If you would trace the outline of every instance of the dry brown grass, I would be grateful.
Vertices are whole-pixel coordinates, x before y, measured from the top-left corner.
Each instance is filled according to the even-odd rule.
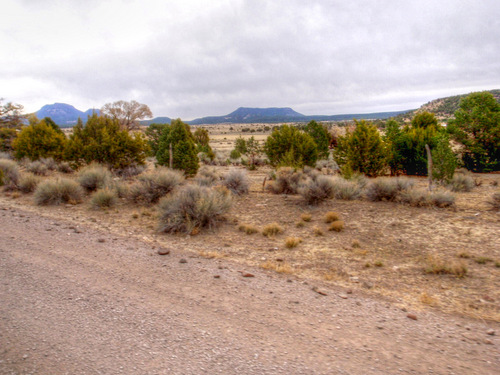
[[[250,224],[242,224],[238,226],[239,231],[243,232],[249,235],[254,234],[259,232],[258,228]]]
[[[283,232],[284,230],[283,229],[278,223],[274,222],[265,226],[262,231],[262,234],[267,237],[272,237],[278,234],[284,233]]]
[[[344,221],[340,220],[332,221],[328,229],[330,231],[341,232],[344,228]]]
[[[274,262],[270,260],[268,260],[265,262],[260,264],[259,266],[264,269],[274,271],[278,273],[289,274],[295,273],[294,272],[294,270],[292,266],[286,262]]]
[[[327,212],[324,217],[324,222],[327,223],[331,223],[340,219],[340,215],[336,212],[330,211],[331,212]]]
[[[288,248],[294,248],[298,246],[302,241],[302,239],[297,237],[287,237],[285,241],[285,247]]]
[[[301,215],[301,219],[305,222],[310,222],[312,219],[312,214],[308,213],[304,213]]]

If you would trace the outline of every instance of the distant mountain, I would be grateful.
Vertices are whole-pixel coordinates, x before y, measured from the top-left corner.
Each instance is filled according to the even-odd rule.
[[[435,114],[437,118],[442,119],[448,119],[454,117],[455,111],[459,109],[460,100],[464,98],[471,93],[465,94],[436,99],[429,102],[423,105],[419,108],[398,116],[399,119],[410,120],[416,113],[428,111]],[[494,96],[496,100],[500,103],[500,89],[487,91]]]
[[[88,116],[92,115],[94,112],[100,114],[99,109],[90,109],[84,112],[80,111],[71,105],[63,103],[56,103],[49,105],[45,105],[34,114],[40,119],[46,117],[50,117],[55,123],[61,127],[70,127],[74,126],[77,122],[78,118],[81,118],[84,123],[86,122]]]
[[[408,111],[371,113],[365,114],[321,115],[308,116],[297,112],[292,109],[287,107],[281,108],[271,107],[273,108],[251,108],[241,107],[229,114],[222,116],[212,116],[199,118],[191,121],[186,122],[191,125],[211,124],[232,123],[264,123],[307,122],[312,120],[323,121],[339,121],[357,119],[384,119],[398,115]],[[158,117],[151,120],[140,122],[144,125],[149,125],[152,123],[170,123],[171,119],[167,117]]]

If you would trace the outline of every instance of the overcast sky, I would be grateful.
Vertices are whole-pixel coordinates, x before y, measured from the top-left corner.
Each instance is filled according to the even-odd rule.
[[[306,115],[379,112],[415,108],[435,98],[481,90],[500,88],[500,0],[189,0],[3,0],[0,15],[0,97],[24,105],[26,112],[36,111],[43,105],[58,102],[71,104],[82,111],[118,100],[135,100],[148,105],[155,116],[167,116],[189,120],[201,116],[226,114],[240,107],[290,107]]]

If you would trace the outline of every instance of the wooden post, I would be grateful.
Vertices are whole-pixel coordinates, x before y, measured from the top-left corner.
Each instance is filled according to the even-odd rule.
[[[172,143],[170,143],[169,146],[169,168],[172,169],[173,169],[173,156]]]
[[[427,155],[427,162],[428,160],[427,167],[428,171],[429,187],[429,191],[432,191],[433,187],[433,180],[432,175],[433,163],[432,156],[430,148],[428,144],[425,144],[425,147]]]

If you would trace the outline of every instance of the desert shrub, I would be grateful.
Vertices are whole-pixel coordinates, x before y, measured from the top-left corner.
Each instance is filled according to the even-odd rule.
[[[285,247],[288,248],[294,248],[298,246],[302,241],[302,239],[297,237],[287,237],[285,241]]]
[[[10,153],[2,151],[0,151],[0,159],[8,159],[8,160],[12,159],[12,157]]]
[[[143,165],[133,164],[126,167],[118,169],[113,169],[113,173],[117,176],[128,179],[139,175],[145,171],[147,166]]]
[[[410,206],[419,207],[428,206],[432,204],[430,193],[426,190],[421,189],[411,188],[412,189],[402,190],[398,196],[398,201],[402,203],[409,204]]]
[[[204,227],[213,228],[231,208],[232,201],[232,197],[229,191],[225,188],[212,188],[196,185],[187,185],[173,194],[161,200],[158,207],[159,217],[159,230],[162,232],[183,232],[192,233],[196,230]]]
[[[209,187],[214,185],[218,182],[220,181],[220,177],[215,168],[203,167],[198,171],[198,172],[194,180],[198,185],[203,186],[207,186]]]
[[[37,205],[58,205],[62,203],[69,203],[73,204],[81,202],[84,194],[83,188],[75,181],[64,178],[53,180],[47,180],[40,183],[35,190],[34,195],[34,200]]]
[[[78,181],[82,187],[89,191],[93,191],[104,188],[108,184],[110,183],[112,177],[110,171],[105,167],[101,165],[97,164],[92,164],[85,167],[79,171],[78,177]]]
[[[267,225],[263,228],[262,233],[264,236],[269,237],[275,236],[275,235],[283,233],[283,229],[278,223],[274,222]]]
[[[63,161],[58,164],[57,169],[59,172],[67,174],[73,173],[74,171],[69,162]]]
[[[344,221],[340,220],[335,220],[337,221],[333,221],[328,228],[329,231],[341,232],[344,228]]]
[[[487,202],[487,203],[490,207],[490,209],[496,211],[500,211],[500,192],[496,192],[498,193],[494,193],[491,197]]]
[[[29,193],[33,192],[36,188],[40,180],[38,177],[30,173],[26,174],[24,174],[20,177],[18,185],[19,190],[24,193]]]
[[[18,165],[15,161],[6,159],[0,159],[0,170],[2,173],[2,177],[0,183],[0,185],[4,185],[8,189],[15,189],[18,185],[20,174]]]
[[[473,178],[470,176],[466,174],[456,174],[450,182],[448,186],[449,189],[454,192],[469,192],[475,187],[475,183]]]
[[[347,180],[341,177],[332,177],[332,181],[334,186],[334,198],[344,200],[353,200],[358,199],[361,195],[362,189],[356,182]]]
[[[298,190],[299,194],[305,199],[308,204],[318,204],[326,200],[334,197],[335,193],[335,186],[332,178],[327,176],[321,175],[314,179],[310,179],[301,186]]]
[[[325,214],[324,221],[326,223],[330,223],[336,221],[340,219],[340,215],[336,212],[330,211]]]
[[[368,200],[373,201],[396,201],[398,197],[401,192],[410,188],[413,186],[413,182],[406,178],[394,178],[382,177],[374,180],[370,183],[365,193]]]
[[[275,180],[267,185],[267,189],[271,192],[275,194],[296,194],[298,190],[302,183],[306,182],[306,177],[301,171],[297,171],[290,167],[285,167],[278,169]]]
[[[233,193],[239,195],[247,194],[249,191],[249,185],[250,185],[247,173],[245,171],[237,169],[232,169],[224,176],[223,185],[227,188]]]
[[[255,226],[247,224],[241,224],[238,228],[239,230],[249,235],[252,234],[258,233],[259,231]]]
[[[161,198],[172,191],[184,181],[184,177],[182,172],[177,170],[173,170],[166,168],[157,168],[155,171],[142,175],[138,177],[138,182],[131,186],[130,191],[130,198],[135,202],[145,203],[149,204],[158,202]]]
[[[58,131],[48,124],[46,120],[40,120],[42,121],[32,123],[28,126],[22,129],[17,138],[13,141],[12,145],[14,149],[16,158],[19,159],[26,157],[32,160],[37,160],[46,157],[52,157],[58,159],[62,158],[64,150],[67,140],[64,134],[60,131]]]
[[[130,195],[130,189],[128,184],[123,181],[119,180],[112,180],[114,181],[110,184],[109,184],[108,188],[112,189],[115,191],[118,198],[128,198]]]
[[[188,124],[186,124],[179,119],[176,120],[172,120],[171,125],[164,127],[160,139],[156,156],[159,165],[169,166],[170,158],[170,145],[172,149],[172,167],[175,169],[182,170],[189,176],[195,176],[199,168],[199,160],[197,155],[197,151],[193,135]]]
[[[446,191],[442,190],[434,191],[431,195],[431,200],[434,206],[442,208],[449,207],[453,206],[455,203],[455,196],[452,194]]]
[[[98,209],[109,208],[115,206],[117,202],[117,192],[108,188],[103,188],[105,189],[100,189],[95,192],[92,196],[90,203],[93,208]]]
[[[241,156],[241,152],[237,151],[239,150],[233,149],[230,153],[230,159],[235,160],[239,159]]]
[[[316,144],[313,138],[308,134],[292,126],[285,125],[274,129],[272,133],[267,139],[264,146],[264,150],[272,166],[282,166],[301,167],[305,165],[314,166],[317,160],[318,152]]]
[[[339,171],[339,167],[338,165],[333,158],[328,158],[330,159],[323,159],[319,160],[316,162],[315,167],[317,170],[321,170],[325,169],[330,173],[335,173]]]
[[[57,170],[58,166],[58,164],[54,158],[50,157],[46,158],[40,158],[39,160],[46,166],[48,170],[53,171]]]
[[[145,163],[145,159],[149,152],[149,146],[141,132],[130,133],[126,130],[121,130],[117,120],[94,114],[89,117],[85,126],[80,120],[74,128],[65,150],[65,159],[73,164],[77,166],[94,162],[104,164],[113,169],[121,169],[131,165],[137,164],[141,165]]]
[[[39,176],[45,176],[47,175],[49,170],[45,164],[40,161],[36,161],[29,163],[25,166],[27,171]]]

